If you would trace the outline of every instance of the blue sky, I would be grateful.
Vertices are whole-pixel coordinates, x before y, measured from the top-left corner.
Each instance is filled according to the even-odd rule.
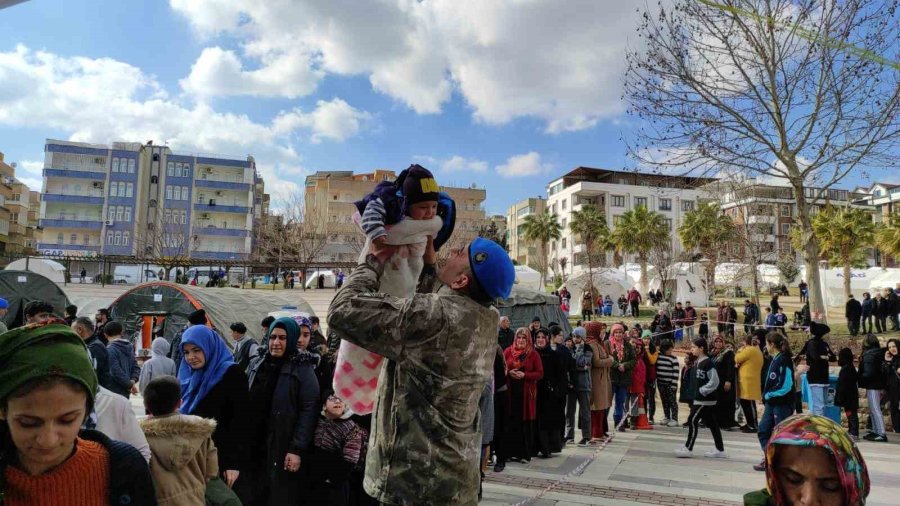
[[[0,11],[0,149],[9,161],[19,161],[19,177],[38,186],[45,137],[104,143],[119,140],[168,142],[176,151],[255,156],[271,190],[281,199],[301,187],[304,175],[317,170],[401,169],[416,161],[432,169],[442,184],[485,186],[488,212],[504,214],[509,205],[526,197],[544,195],[547,182],[579,165],[617,169],[629,164],[620,136],[629,129],[620,97],[625,50],[635,43],[636,12],[627,2],[592,0],[511,2],[382,0],[361,3],[353,0],[219,0],[117,1],[33,0]]]

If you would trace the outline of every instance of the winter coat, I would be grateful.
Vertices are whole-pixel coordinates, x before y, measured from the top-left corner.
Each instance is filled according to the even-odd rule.
[[[885,381],[885,386],[887,393],[888,399],[894,402],[900,401],[900,373],[898,373],[898,368],[900,368],[900,355],[895,355],[890,362],[884,361],[882,366],[882,370]]]
[[[592,392],[592,373],[593,352],[592,347],[585,344],[576,346],[575,357],[575,372],[574,376],[575,380],[574,386],[576,392]]]
[[[95,398],[94,408],[97,418],[95,429],[115,441],[119,441],[127,444],[138,450],[148,463],[151,458],[151,451],[148,443],[141,429],[131,404],[127,399],[100,386]]]
[[[151,344],[151,350],[152,358],[145,362],[141,370],[139,381],[139,390],[142,396],[148,383],[157,377],[166,376],[177,376],[177,370],[175,362],[171,359],[167,357],[170,346],[169,342],[163,337],[156,337]]]
[[[131,343],[123,339],[115,339],[109,343],[107,348],[109,357],[109,365],[112,384],[110,390],[115,393],[123,396],[127,398],[130,396],[130,390],[132,382],[137,383],[141,372],[136,360],[133,347]]]
[[[106,345],[95,334],[88,339],[85,343],[87,346],[93,360],[95,372],[97,373],[99,385],[105,388],[110,389],[113,384],[112,378],[110,374],[109,357]]]
[[[804,356],[809,369],[806,374],[807,382],[811,385],[829,385],[829,362],[836,362],[836,357],[828,343],[822,339],[814,337],[808,340],[797,357]],[[822,359],[821,356],[827,356],[827,359]]]
[[[574,390],[575,378],[575,359],[570,349],[562,344],[558,344],[555,351],[559,357],[563,376],[560,380],[559,385],[559,395],[566,394]]]
[[[759,309],[757,305],[753,303],[745,305],[744,309],[745,323],[750,324],[754,324],[758,322],[759,318]]]
[[[590,373],[591,385],[591,410],[608,410],[612,403],[612,394],[611,371],[614,361],[610,355],[605,344],[595,341],[585,344],[585,348],[591,350],[591,369]]]
[[[874,314],[874,302],[872,298],[864,298],[861,303],[862,307],[862,316],[867,317]]]
[[[687,404],[693,403],[695,397],[695,391],[697,387],[697,380],[695,372],[695,367],[683,367],[681,374],[681,381],[679,393],[679,402]]]
[[[157,496],[160,506],[170,505],[175,506],[186,505],[205,506],[205,493],[208,481],[218,476],[218,457],[216,448],[211,438],[216,426],[216,421],[193,416],[173,414],[165,416],[149,418],[141,421],[141,428],[149,441],[153,456],[150,467]]]
[[[565,381],[565,373],[558,354],[548,346],[544,348],[536,350],[542,362],[543,376],[538,382],[537,415],[537,423],[540,428],[553,428],[559,416],[556,409],[558,405],[557,400],[566,395],[565,390],[560,391],[560,384]]]
[[[635,366],[635,351],[631,343],[626,340],[623,345],[624,353],[621,362],[612,349],[612,345],[610,345],[610,355],[613,360],[611,371],[611,383],[615,386],[624,386],[629,387],[632,382],[632,372]],[[624,371],[618,371],[618,365],[624,366]]]
[[[498,332],[498,343],[500,347],[504,350],[513,345],[514,338],[514,330],[511,328],[504,329],[499,327]]]
[[[858,379],[858,374],[852,363],[843,365],[839,373],[837,386],[834,398],[834,404],[848,410],[859,410],[859,404]]]
[[[237,363],[228,368],[222,378],[197,405],[191,415],[216,420],[216,428],[212,435],[218,454],[220,472],[231,470],[242,470],[247,461],[248,447],[246,440],[246,435],[248,428],[248,411],[249,399],[247,383],[247,377]]]
[[[738,367],[739,391],[739,395],[740,399],[758,401],[762,401],[761,384],[761,378],[763,363],[763,354],[757,346],[750,345],[744,347],[735,354],[735,363]]]
[[[703,357],[698,360],[693,370],[693,375],[697,381],[693,385],[692,397],[694,404],[711,406],[715,406],[718,400],[718,394],[721,390],[723,381],[719,376],[717,368],[711,357]]]
[[[544,376],[543,365],[541,358],[536,349],[527,356],[522,372],[526,375],[521,379],[515,379],[507,374],[507,381],[509,385],[515,382],[523,382],[523,412],[522,419],[526,421],[536,420],[537,414],[537,383]],[[507,364],[512,363],[515,353],[513,347],[504,350],[504,358]]]
[[[883,390],[886,385],[882,368],[886,348],[876,347],[865,349],[859,362],[858,379],[859,387],[871,390]]]
[[[859,321],[862,315],[862,306],[860,302],[854,298],[847,301],[845,308],[845,315],[848,321]]]
[[[647,364],[644,351],[640,351],[636,356],[631,374],[631,381],[629,387],[629,394],[640,394],[642,395],[646,393],[647,375]]]
[[[697,317],[696,309],[692,306],[684,307],[685,315],[684,325],[689,327],[693,325],[696,321]]]

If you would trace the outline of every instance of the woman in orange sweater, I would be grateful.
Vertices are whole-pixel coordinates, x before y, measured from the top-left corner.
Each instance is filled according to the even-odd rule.
[[[156,500],[148,466],[139,452],[131,446],[110,440],[97,431],[82,430],[83,423],[89,423],[98,384],[86,347],[80,338],[65,325],[31,325],[0,334],[0,465],[0,502],[5,506],[34,505],[51,506],[74,505],[98,506],[109,504],[156,505]]]

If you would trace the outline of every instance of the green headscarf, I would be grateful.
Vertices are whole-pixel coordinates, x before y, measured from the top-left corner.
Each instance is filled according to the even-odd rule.
[[[98,387],[98,381],[85,344],[68,326],[58,324],[40,325],[32,324],[0,334],[0,401],[6,401],[11,394],[24,385],[36,379],[48,376],[57,376],[69,378],[84,386],[91,406]]]

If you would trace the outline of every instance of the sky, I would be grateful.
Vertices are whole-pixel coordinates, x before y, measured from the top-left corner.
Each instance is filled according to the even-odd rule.
[[[370,171],[380,167],[400,170],[415,162],[432,169],[441,185],[486,187],[488,214],[503,214],[515,201],[546,194],[547,183],[579,165],[615,169],[630,165],[621,137],[628,134],[629,122],[621,96],[626,50],[636,47],[638,14],[633,3],[616,0],[495,0],[369,0],[143,0],[31,0],[0,11],[0,146],[8,162],[18,162],[18,178],[39,190],[45,138],[101,143],[120,141],[166,143],[178,153],[208,153],[241,157],[252,153],[276,202],[301,189],[305,175],[320,170]]]

